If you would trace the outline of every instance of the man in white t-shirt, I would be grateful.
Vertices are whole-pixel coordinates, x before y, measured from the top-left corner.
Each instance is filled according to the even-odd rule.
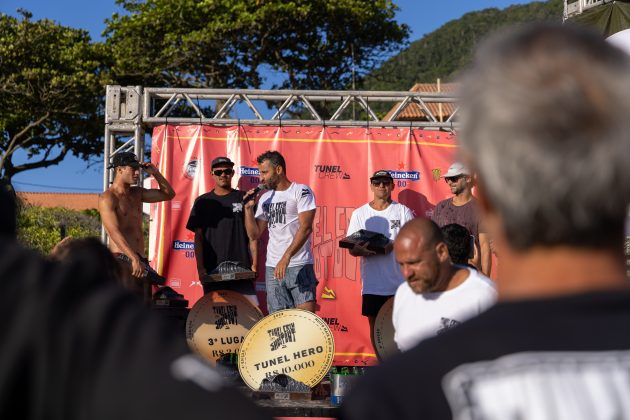
[[[394,338],[399,349],[405,351],[413,347],[422,340],[442,333],[466,320],[479,314],[495,303],[497,294],[493,282],[472,268],[452,264],[449,253],[441,231],[437,224],[427,219],[418,218],[405,225],[394,242],[394,253],[402,274],[406,281],[398,287],[394,300],[393,321],[395,332]]]
[[[394,188],[394,183],[391,174],[385,170],[379,170],[374,173],[370,180],[370,187],[373,194],[373,200],[355,210],[352,214],[347,233],[350,235],[362,229],[383,234],[390,240],[384,254],[377,254],[367,248],[367,243],[358,244],[349,250],[350,254],[361,258],[362,298],[362,315],[368,318],[370,329],[370,337],[374,346],[374,340],[373,336],[375,320],[380,309],[387,300],[395,294],[397,288],[404,280],[397,266],[392,252],[393,242],[402,226],[414,217],[412,211],[407,207],[392,200],[391,195]]]
[[[245,197],[245,222],[248,229],[257,240],[266,228],[269,232],[269,240],[267,246],[265,280],[266,278],[267,307],[269,314],[283,309],[298,308],[315,312],[317,280],[313,268],[313,258],[311,248],[311,235],[316,206],[313,193],[308,186],[292,182],[287,178],[285,160],[278,151],[268,151],[257,157],[261,181],[268,190],[260,198],[254,215],[254,201],[248,198],[254,191],[249,191]]]

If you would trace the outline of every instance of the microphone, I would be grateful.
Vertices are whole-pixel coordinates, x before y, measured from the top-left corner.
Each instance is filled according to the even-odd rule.
[[[255,187],[252,194],[244,196],[242,204],[243,203],[244,204],[253,199],[254,199],[258,192],[266,188],[265,184],[263,183],[261,183]]]

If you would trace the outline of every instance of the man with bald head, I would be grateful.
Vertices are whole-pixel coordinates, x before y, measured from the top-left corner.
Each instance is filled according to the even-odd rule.
[[[393,319],[396,344],[401,351],[406,351],[424,339],[441,334],[490,307],[496,301],[496,292],[492,281],[473,269],[453,264],[441,231],[437,224],[427,219],[415,218],[403,226],[394,242],[395,257],[405,281],[397,289],[394,302]]]

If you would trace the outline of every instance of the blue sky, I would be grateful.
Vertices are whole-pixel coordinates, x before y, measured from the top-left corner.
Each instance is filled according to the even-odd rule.
[[[34,19],[48,18],[66,26],[81,28],[88,30],[94,40],[101,40],[101,34],[105,27],[104,20],[119,9],[114,0],[95,0],[88,2],[81,0],[0,0],[0,12],[14,16],[18,7],[31,11]],[[449,21],[460,17],[465,13],[492,7],[503,8],[513,4],[524,4],[532,1],[502,0],[393,0],[401,8],[397,15],[397,20],[410,26],[411,30],[410,42],[420,38],[425,34],[433,31]],[[103,190],[102,180],[103,170],[102,163],[98,162],[87,168],[86,162],[69,156],[59,165],[43,169],[28,171],[17,175],[13,178],[14,186],[18,191],[54,191],[77,192],[98,192]]]

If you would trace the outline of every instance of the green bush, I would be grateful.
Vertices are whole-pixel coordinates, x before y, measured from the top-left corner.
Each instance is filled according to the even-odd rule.
[[[94,210],[77,211],[63,208],[46,208],[27,205],[22,205],[18,213],[17,226],[18,239],[23,245],[39,251],[44,254],[48,254],[53,247],[62,239],[61,232],[64,225],[66,236],[72,236],[78,238],[93,236],[99,238],[101,230],[101,223],[98,211]]]

